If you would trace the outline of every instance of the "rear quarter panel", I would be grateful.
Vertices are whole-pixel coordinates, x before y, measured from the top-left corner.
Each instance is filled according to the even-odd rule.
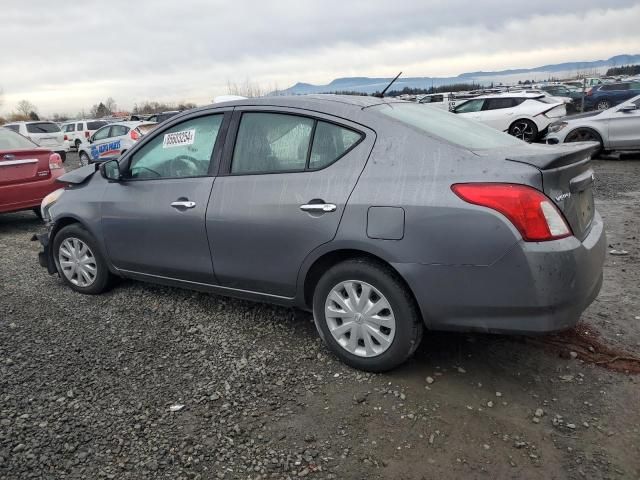
[[[464,202],[450,190],[454,183],[475,182],[506,182],[527,184],[541,189],[541,177],[539,171],[531,166],[492,157],[490,153],[477,154],[405,127],[388,124],[384,133],[377,130],[378,140],[346,208],[336,239],[336,245],[359,244],[392,263],[417,263],[431,265],[490,265],[507,252],[521,237],[515,228],[500,213]],[[405,213],[404,236],[398,240],[371,239],[367,235],[367,212],[370,206],[400,207]]]

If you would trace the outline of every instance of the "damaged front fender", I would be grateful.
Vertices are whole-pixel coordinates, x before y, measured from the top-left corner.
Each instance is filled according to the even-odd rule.
[[[46,268],[49,274],[53,274],[57,273],[57,269],[52,255],[50,239],[49,232],[39,234],[34,234],[30,241],[39,241],[43,248],[43,250],[38,253],[38,260],[41,267]]]

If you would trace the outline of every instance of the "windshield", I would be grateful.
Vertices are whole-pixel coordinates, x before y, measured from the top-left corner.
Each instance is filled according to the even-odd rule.
[[[30,123],[26,124],[27,131],[30,133],[51,133],[60,132],[60,128],[54,123],[48,122],[42,122],[38,123]]]
[[[469,149],[484,149],[520,145],[522,141],[512,136],[476,122],[439,109],[434,109],[410,103],[395,103],[375,106],[371,109],[431,135],[439,137],[447,141]]]
[[[30,141],[24,137],[7,128],[0,128],[0,150],[30,149],[38,146]]]

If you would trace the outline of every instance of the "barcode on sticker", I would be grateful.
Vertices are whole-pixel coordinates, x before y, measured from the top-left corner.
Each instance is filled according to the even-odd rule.
[[[194,143],[195,135],[195,129],[192,129],[183,131],[170,133],[164,135],[163,144],[163,148],[169,148],[173,147],[186,145],[190,145]]]

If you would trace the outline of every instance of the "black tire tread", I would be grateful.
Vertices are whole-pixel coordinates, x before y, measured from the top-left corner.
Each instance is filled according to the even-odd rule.
[[[346,356],[338,349],[341,347],[335,347],[323,337],[325,337],[318,323],[318,319],[314,312],[314,320],[316,327],[328,348],[338,355],[346,363],[353,367],[373,372],[382,372],[390,370],[406,362],[415,352],[420,344],[424,330],[424,324],[414,297],[407,286],[393,269],[383,263],[367,258],[356,257],[342,262],[335,265],[326,272],[317,284],[320,285],[326,275],[332,274],[338,268],[358,268],[363,266],[367,268],[375,270],[382,274],[402,296],[402,300],[408,307],[410,314],[411,332],[409,333],[410,343],[410,347],[400,356],[393,359],[385,365],[372,367],[359,365],[355,365],[344,358]],[[314,293],[314,308],[316,302]]]
[[[73,223],[62,228],[57,232],[51,241],[53,246],[52,253],[56,267],[63,282],[78,293],[93,295],[99,294],[107,290],[111,285],[113,279],[105,260],[93,236],[79,223]],[[68,236],[74,236],[79,238],[89,245],[98,266],[98,275],[94,283],[90,286],[86,288],[78,287],[67,280],[60,270],[57,253],[60,243]]]

